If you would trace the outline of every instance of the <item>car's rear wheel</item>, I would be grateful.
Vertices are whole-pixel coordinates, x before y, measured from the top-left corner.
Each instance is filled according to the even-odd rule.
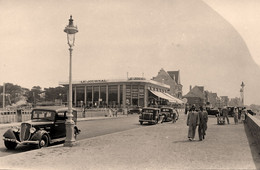
[[[43,135],[41,139],[39,141],[38,148],[47,147],[49,144],[49,140],[47,135]]]
[[[17,144],[16,142],[4,141],[5,147],[8,149],[12,150],[16,148]]]
[[[142,123],[144,122],[140,121],[140,125],[144,124]]]

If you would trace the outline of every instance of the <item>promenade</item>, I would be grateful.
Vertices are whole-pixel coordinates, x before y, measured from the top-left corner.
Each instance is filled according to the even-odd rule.
[[[202,141],[198,141],[198,135],[196,134],[195,141],[187,141],[187,134],[188,128],[186,125],[186,115],[180,113],[180,118],[176,124],[166,123],[139,128],[78,141],[76,146],[69,148],[59,145],[7,156],[0,158],[0,168],[5,169],[95,169],[149,169],[213,169],[260,169],[260,161],[259,152],[251,137],[247,131],[247,128],[242,124],[235,125],[232,118],[230,118],[231,125],[217,125],[215,116],[209,116],[208,129],[206,139]]]

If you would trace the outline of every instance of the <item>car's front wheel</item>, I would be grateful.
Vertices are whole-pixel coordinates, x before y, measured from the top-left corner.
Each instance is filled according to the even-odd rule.
[[[18,143],[8,141],[4,141],[4,143],[7,149],[8,149],[12,150],[16,148],[17,144]]]
[[[49,140],[47,135],[43,135],[41,139],[39,141],[38,148],[47,147],[49,143]]]
[[[140,121],[140,125],[144,124],[142,123],[144,122]]]

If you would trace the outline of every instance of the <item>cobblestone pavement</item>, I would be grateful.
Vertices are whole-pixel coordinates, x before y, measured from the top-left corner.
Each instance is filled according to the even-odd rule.
[[[260,160],[258,152],[255,145],[243,124],[234,125],[231,118],[231,125],[216,125],[216,118],[212,116],[209,119],[207,135],[205,140],[199,142],[197,133],[195,141],[188,141],[187,138],[188,127],[186,125],[186,115],[181,114],[179,120],[174,124],[170,122],[156,125],[145,125],[141,128],[129,130],[122,132],[96,137],[77,142],[76,146],[69,148],[60,145],[8,156],[0,158],[0,167],[14,169],[73,169],[110,169],[260,169]]]

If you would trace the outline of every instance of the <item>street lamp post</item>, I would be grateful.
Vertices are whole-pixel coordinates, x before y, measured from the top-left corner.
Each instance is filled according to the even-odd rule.
[[[244,106],[244,89],[245,85],[243,81],[242,81],[240,93],[241,93],[241,98],[243,108]]]
[[[69,96],[68,107],[68,111],[67,115],[68,119],[66,121],[66,137],[65,141],[64,146],[68,147],[72,147],[75,143],[74,130],[74,126],[75,124],[72,118],[73,118],[72,109],[72,49],[73,51],[72,47],[74,46],[75,39],[75,35],[78,31],[77,27],[73,25],[73,21],[72,16],[70,16],[69,23],[70,24],[66,26],[64,30],[65,33],[67,33],[67,39],[69,47],[70,55],[69,74]]]

